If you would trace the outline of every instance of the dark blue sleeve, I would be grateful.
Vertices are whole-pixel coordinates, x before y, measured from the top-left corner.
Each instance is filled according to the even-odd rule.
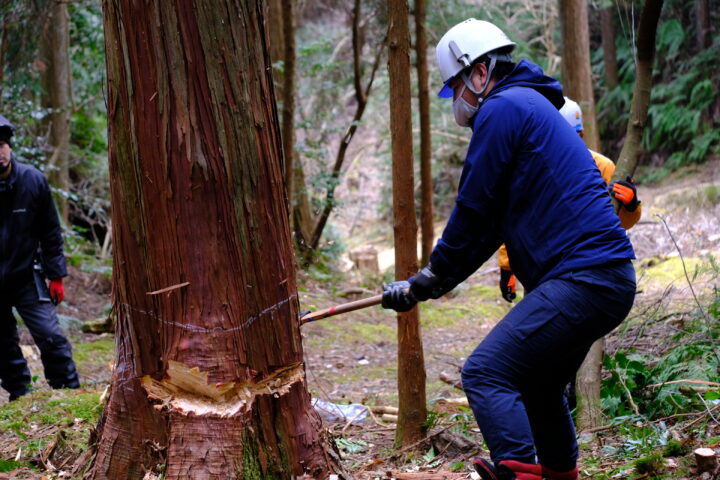
[[[39,233],[40,243],[42,251],[42,263],[47,278],[51,279],[55,279],[67,276],[67,271],[63,248],[63,241],[57,211],[53,201],[50,189],[46,179],[43,176],[38,185],[38,215],[35,222],[36,228]]]
[[[430,256],[430,262],[434,274],[443,279],[444,290],[450,291],[474,272],[497,250],[502,243],[498,237],[495,222],[491,215],[487,216],[483,215],[471,208],[457,204],[453,211],[442,235]]]

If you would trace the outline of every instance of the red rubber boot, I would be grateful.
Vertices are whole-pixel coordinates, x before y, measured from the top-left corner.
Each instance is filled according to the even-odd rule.
[[[557,472],[543,466],[542,471],[543,478],[547,480],[579,480],[579,470],[577,467],[571,471],[563,472]]]
[[[490,462],[483,459],[473,459],[473,465],[476,471],[481,477],[484,480],[542,480],[542,466],[533,464],[527,464],[511,460],[504,460],[499,462],[496,469]]]

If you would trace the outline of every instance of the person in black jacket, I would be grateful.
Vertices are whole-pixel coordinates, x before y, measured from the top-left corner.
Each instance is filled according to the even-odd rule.
[[[58,217],[47,181],[41,172],[31,166],[16,161],[12,154],[13,125],[0,114],[0,382],[13,400],[29,392],[31,376],[20,347],[16,321],[12,309],[17,309],[40,351],[46,379],[52,388],[79,388],[79,379],[72,356],[70,343],[60,330],[54,304],[60,303],[64,297],[63,277],[67,276],[63,245]],[[37,252],[40,252],[38,260],[50,282],[48,291],[43,278],[36,281],[33,269]]]

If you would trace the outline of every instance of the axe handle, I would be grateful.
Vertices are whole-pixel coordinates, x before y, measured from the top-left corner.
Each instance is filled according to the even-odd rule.
[[[370,297],[351,302],[340,304],[327,309],[311,312],[300,318],[300,325],[317,320],[326,318],[340,314],[349,312],[365,308],[376,305],[381,304],[383,295],[380,294],[375,296]]]

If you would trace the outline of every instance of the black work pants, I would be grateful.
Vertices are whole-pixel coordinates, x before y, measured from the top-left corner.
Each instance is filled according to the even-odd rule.
[[[79,388],[79,379],[72,356],[70,343],[60,330],[55,308],[52,304],[39,301],[35,285],[32,281],[18,287],[11,292],[3,292],[0,296],[0,381],[4,389],[9,392],[11,400],[28,393],[28,386],[31,382],[31,376],[25,359],[20,348],[16,320],[11,309],[15,307],[29,330],[40,351],[46,379],[52,388]]]

